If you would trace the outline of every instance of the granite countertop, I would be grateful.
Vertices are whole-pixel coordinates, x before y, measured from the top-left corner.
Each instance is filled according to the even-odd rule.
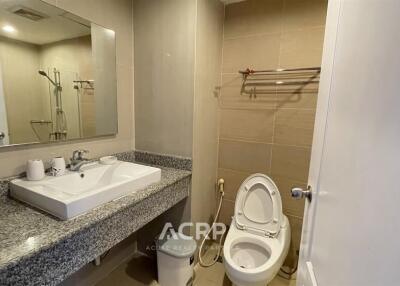
[[[141,163],[130,159],[124,160],[142,164],[149,162],[154,166],[161,168],[162,172],[161,181],[151,185],[140,191],[128,195],[100,206],[82,215],[67,221],[63,221],[34,208],[5,196],[0,196],[0,281],[15,285],[25,285],[27,281],[32,281],[31,285],[56,284],[106,250],[113,246],[187,196],[190,182],[191,171],[157,165],[155,160],[144,160],[141,153]],[[39,269],[35,272],[26,268],[43,261],[44,265],[35,265]],[[15,275],[26,275],[25,280]],[[42,268],[48,268],[52,273],[47,272]],[[116,229],[116,225],[124,229]],[[54,261],[54,265],[48,265]]]

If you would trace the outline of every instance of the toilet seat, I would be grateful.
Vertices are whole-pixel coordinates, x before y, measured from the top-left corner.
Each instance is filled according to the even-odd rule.
[[[234,221],[238,229],[246,231],[258,235],[269,237],[274,237],[278,235],[283,221],[281,197],[277,187],[273,181],[266,175],[257,173],[250,176],[242,183],[238,191],[235,203]]]

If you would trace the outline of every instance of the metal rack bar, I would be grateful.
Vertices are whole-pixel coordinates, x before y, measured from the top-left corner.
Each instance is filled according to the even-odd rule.
[[[246,83],[245,86],[275,86],[290,85],[297,86],[305,84],[318,83],[320,81],[314,78],[307,81],[268,81],[264,82]]]
[[[89,84],[94,83],[94,80],[73,80],[74,83],[88,83]]]
[[[279,69],[259,70],[254,70],[247,68],[247,69],[243,71],[239,71],[240,74],[245,75],[255,74],[262,73],[273,73],[292,72],[309,72],[313,71],[319,73],[321,72],[321,68],[319,67],[310,67],[306,68],[301,68],[283,69]]]
[[[53,122],[50,120],[31,120],[30,123],[33,124],[50,124]]]
[[[238,72],[243,75],[243,79],[242,92],[246,86],[292,86],[307,85],[313,83],[319,83],[319,79],[321,68],[319,67],[309,67],[305,68],[280,69],[260,70],[252,70],[249,68],[243,71]]]

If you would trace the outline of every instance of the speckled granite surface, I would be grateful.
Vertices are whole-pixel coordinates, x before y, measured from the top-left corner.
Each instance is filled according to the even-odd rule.
[[[6,196],[8,192],[9,185],[9,181],[15,178],[8,178],[6,179],[0,179],[0,199],[2,196]]]
[[[103,205],[83,215],[68,221],[61,221],[45,213],[13,200],[4,195],[0,197],[0,285],[55,285],[105,251],[118,243],[168,209],[189,195],[190,178],[191,172],[186,170],[162,167],[162,178],[159,183],[153,184],[143,190]],[[127,161],[133,161],[134,156],[131,151],[123,154],[118,154],[119,159]],[[163,160],[149,161],[160,165]],[[7,184],[3,182],[0,187],[4,190]]]
[[[186,170],[192,170],[192,160],[189,158],[178,157],[167,155],[158,154],[140,151],[135,151],[135,160],[138,162],[144,162],[153,165],[161,165],[167,167]]]

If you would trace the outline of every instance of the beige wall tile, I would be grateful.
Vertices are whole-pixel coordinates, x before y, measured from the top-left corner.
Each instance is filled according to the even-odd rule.
[[[224,40],[223,51],[223,64],[222,73],[236,73],[240,70],[243,70],[247,68],[258,69],[262,69],[277,68],[279,63],[280,33],[276,33],[277,34],[260,35]]]
[[[117,101],[118,111],[118,132],[122,138],[132,138],[134,134],[134,127],[131,120],[127,119],[125,114],[129,114],[133,109],[133,80],[132,76],[133,72],[132,68],[128,67],[118,66],[117,69],[117,77],[118,79],[117,84],[117,89],[122,96],[119,96]]]
[[[310,67],[320,66],[321,62],[324,36],[324,26],[319,28],[315,28],[305,29],[283,33],[281,37],[280,66],[280,67],[285,68]]]
[[[272,93],[267,95],[259,95],[255,97],[241,92],[243,81],[242,76],[238,74],[222,74],[222,82],[220,94],[219,99],[219,104],[220,108],[225,109],[229,108],[234,109],[262,109],[275,108],[276,104],[276,94]]]
[[[230,200],[224,199],[219,218],[219,221],[227,225],[228,226],[231,224],[234,213],[235,202]]]
[[[96,0],[87,0],[83,1],[79,0],[57,0],[57,5],[61,8],[76,14],[116,32],[116,57],[117,65],[126,66],[132,66],[133,60],[133,37],[132,0],[104,0],[100,1]]]
[[[40,46],[39,61],[40,59],[40,68],[46,70],[55,67],[61,71],[61,80],[63,84],[62,96],[63,100],[63,109],[67,117],[68,128],[67,137],[70,139],[76,139],[81,137],[81,132],[80,128],[78,103],[77,98],[77,92],[72,85],[64,84],[75,79],[75,73],[81,78],[90,79],[94,79],[92,56],[91,37],[81,37],[79,38],[65,40]],[[51,96],[48,95],[49,104],[42,104],[48,108],[47,113],[53,113],[54,119],[55,106]],[[48,141],[48,135],[40,137],[42,141]],[[88,90],[80,89],[79,92],[81,99],[83,93]],[[80,109],[82,116],[85,112],[83,104]],[[48,88],[44,91],[42,86],[42,94],[48,94]],[[85,127],[86,123],[84,120],[81,127]],[[99,91],[96,87],[96,95]],[[94,103],[94,97],[92,97]]]
[[[321,26],[325,26],[327,7],[327,0],[284,0],[283,19],[283,32],[313,27]]]
[[[273,92],[267,95],[260,92],[263,87],[257,88],[258,92],[257,96],[241,93],[243,79],[237,74],[237,70],[249,67],[255,69],[293,68],[298,67],[320,66],[322,51],[327,0],[284,0],[280,1],[250,0],[226,6],[225,34],[221,93],[219,97],[220,117],[219,176],[226,179],[224,207],[221,216],[225,223],[230,223],[234,207],[234,200],[238,188],[247,175],[257,171],[268,174],[269,168],[264,164],[271,159],[271,175],[280,190],[284,211],[289,217],[292,230],[292,246],[286,262],[294,267],[297,257],[295,251],[299,249],[304,207],[304,201],[291,200],[290,191],[291,186],[305,187],[308,176],[310,149],[318,90],[318,84],[312,84],[277,88],[277,92]],[[242,141],[252,141],[267,142],[273,129],[274,131],[274,141],[272,146],[264,143],[251,143]],[[270,117],[263,118],[270,109],[275,111],[275,118],[271,126]],[[263,144],[271,151],[272,159],[266,154]],[[261,125],[255,125],[256,120]],[[279,54],[275,52],[279,47]]]
[[[79,142],[71,142],[63,144],[59,144],[43,145],[39,147],[28,148],[24,149],[20,147],[4,147],[0,153],[0,173],[2,178],[19,174],[25,171],[25,164],[28,159],[41,158],[44,162],[49,162],[51,158],[58,156],[62,156],[67,159],[70,158],[73,150],[82,149],[86,149],[90,150],[90,157],[98,157],[115,153],[131,150],[131,140],[119,138],[119,135],[115,136],[111,136],[103,139],[90,139]]]
[[[245,179],[252,173],[248,172],[244,172],[233,170],[219,168],[218,171],[218,178],[222,178],[225,180],[224,189],[225,194],[224,198],[228,200],[235,201],[237,192],[239,190],[240,186]]]
[[[283,93],[278,93],[276,101],[277,108],[305,108],[314,109],[316,108],[318,93],[318,84],[313,83],[305,85],[300,87],[296,86],[290,87],[289,89],[285,88]],[[282,91],[283,88],[278,88],[278,92]]]
[[[291,227],[291,244],[289,252],[285,262],[284,265],[295,267],[297,258],[296,251],[300,249],[302,226],[303,221],[302,218],[297,217],[288,215],[289,222]]]
[[[282,24],[282,20],[283,0],[269,0],[267,5],[265,5],[265,0],[252,0],[245,2],[241,2],[226,6],[225,15],[224,37],[227,38],[243,36],[255,34],[275,33],[280,32]]]
[[[277,144],[287,145],[306,146],[311,146],[312,142],[314,122],[315,116],[315,110],[301,109],[279,109],[276,114],[275,122],[274,137],[274,143]]]
[[[305,189],[307,184],[304,182],[297,181],[286,177],[281,176],[277,176],[273,175],[272,178],[276,184],[280,192],[282,203],[284,213],[288,215],[294,215],[299,217],[303,217],[304,209],[304,200],[294,200],[291,196],[290,190],[294,187],[301,187]]]
[[[18,144],[39,141],[33,130],[29,120],[36,119],[41,119],[46,120],[50,119],[47,108],[47,101],[50,97],[47,91],[48,87],[41,82],[37,70],[40,65],[40,51],[37,46],[32,44],[1,38],[0,45],[0,60],[3,72],[2,75],[2,94],[4,91],[4,97],[7,109],[7,120],[10,144]],[[36,130],[44,127],[47,132],[47,126],[35,126]],[[48,135],[41,137],[47,139]]]
[[[134,4],[134,15],[135,37],[134,45],[135,65],[140,72],[134,72],[135,90],[135,114],[136,148],[139,150],[191,157],[193,145],[193,124],[194,74],[194,67],[196,24],[196,1],[177,0],[171,1],[156,0],[158,1],[136,0]]]
[[[271,110],[221,110],[220,115],[220,138],[231,139],[238,139],[268,143],[272,143],[274,116],[274,110],[270,109]]]
[[[215,207],[218,202],[216,189],[218,156],[218,100],[213,93],[216,85],[220,85],[220,71],[222,59],[222,47],[224,6],[219,0],[206,0],[197,2],[196,49],[195,82],[194,102],[194,115],[193,124],[194,128],[193,139],[193,154],[192,152],[193,163],[191,201],[191,221],[195,223],[198,222],[207,222],[212,219],[215,213]]]
[[[295,180],[304,182],[308,180],[308,175],[310,156],[310,148],[303,147],[287,146],[277,145],[273,145],[272,152],[272,161],[271,174],[274,176],[280,176],[289,178]]]
[[[270,163],[271,145],[269,144],[227,140],[219,140],[219,166],[220,168],[237,170],[247,172],[254,172],[269,173]]]

